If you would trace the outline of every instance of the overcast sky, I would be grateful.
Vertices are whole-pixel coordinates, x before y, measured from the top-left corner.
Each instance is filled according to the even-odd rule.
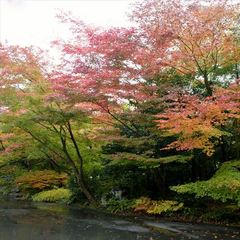
[[[17,44],[25,46],[28,45],[36,45],[44,48],[48,46],[49,42],[58,38],[64,37],[66,30],[64,30],[64,26],[59,23],[58,22],[55,17],[58,8],[66,11],[70,11],[75,15],[79,17],[86,22],[96,25],[100,25],[105,27],[114,26],[126,26],[130,24],[125,13],[130,10],[130,4],[135,0],[0,0],[0,42],[4,43],[6,40],[11,44]]]

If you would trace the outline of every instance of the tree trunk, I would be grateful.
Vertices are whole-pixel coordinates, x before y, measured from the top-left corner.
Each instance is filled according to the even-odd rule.
[[[204,83],[206,90],[207,96],[212,96],[212,89],[210,84],[209,81],[207,73],[204,73],[203,78],[204,76]]]
[[[222,162],[226,162],[227,160],[227,155],[226,150],[224,144],[224,140],[222,136],[221,138],[220,146],[221,150],[222,158]]]
[[[81,155],[80,150],[78,146],[73,133],[72,130],[70,122],[67,122],[67,129],[70,135],[70,138],[73,144],[78,157],[79,163],[79,170],[77,167],[74,162],[71,158],[67,150],[66,141],[67,140],[63,141],[62,140],[64,151],[69,161],[73,167],[76,175],[77,181],[78,184],[80,189],[85,196],[89,202],[91,204],[96,206],[98,205],[97,201],[94,197],[90,192],[87,187],[84,179],[83,168],[83,159]]]
[[[195,158],[197,157],[193,157],[191,163],[191,181],[194,182],[199,179],[199,170],[198,172],[199,168],[199,164],[197,159]]]
[[[235,64],[235,68],[236,80],[238,80],[240,76],[239,77],[240,74],[239,73],[238,64]]]
[[[81,191],[87,199],[89,203],[95,206],[98,206],[99,205],[97,201],[90,192],[86,186],[84,181],[83,180],[81,175],[79,174],[77,177],[77,183]]]
[[[5,150],[5,148],[2,141],[0,139],[0,144],[2,149],[0,150]]]

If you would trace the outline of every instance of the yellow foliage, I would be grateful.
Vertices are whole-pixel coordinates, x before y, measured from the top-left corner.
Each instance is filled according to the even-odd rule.
[[[134,211],[137,212],[144,212],[150,214],[160,214],[168,212],[174,212],[179,210],[183,207],[183,203],[178,203],[177,201],[165,200],[159,201],[151,200],[151,199],[146,197],[142,197],[142,198],[136,200],[136,203]]]
[[[55,189],[46,191],[42,191],[42,192],[36,194],[32,197],[33,201],[40,202],[60,202],[69,203],[71,199],[72,195],[72,193],[69,189],[59,188],[60,189]]]

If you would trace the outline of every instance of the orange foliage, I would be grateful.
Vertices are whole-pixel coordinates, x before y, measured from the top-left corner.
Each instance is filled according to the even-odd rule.
[[[212,97],[209,97],[204,99],[200,99],[196,96],[191,96],[187,95],[183,96],[179,96],[165,112],[165,113],[158,115],[159,120],[157,120],[159,128],[164,130],[172,134],[179,136],[178,140],[170,144],[167,148],[174,148],[181,150],[201,149],[208,155],[213,155],[215,143],[220,141],[222,136],[230,134],[222,127],[232,123],[234,119],[238,121],[240,118],[240,85],[236,84],[226,89],[217,89]]]
[[[68,178],[66,174],[58,174],[57,172],[49,170],[45,170],[41,171],[33,171],[28,173],[21,176],[16,179],[16,183],[19,188],[24,191],[25,190],[41,191],[45,189],[50,189],[56,186],[60,187],[66,184]]]

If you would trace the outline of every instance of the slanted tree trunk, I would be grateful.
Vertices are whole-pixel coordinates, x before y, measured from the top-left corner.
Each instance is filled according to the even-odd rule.
[[[92,195],[86,186],[83,175],[83,160],[80,153],[79,148],[78,149],[79,154],[78,159],[80,155],[80,167],[78,168],[76,164],[69,154],[67,147],[67,141],[65,129],[61,125],[59,130],[52,124],[51,126],[53,130],[59,137],[61,142],[62,148],[63,154],[64,152],[65,157],[58,153],[55,149],[51,148],[48,148],[51,152],[55,154],[63,160],[67,161],[69,165],[70,165],[72,169],[78,185],[81,191],[87,199],[92,205],[98,205],[97,201],[96,200]],[[25,128],[20,128],[23,130],[27,133],[35,140],[45,146],[45,142],[41,139],[34,135],[32,132]],[[73,137],[76,145],[76,142],[74,136]]]
[[[86,185],[83,172],[83,159],[81,155],[80,150],[73,134],[70,122],[67,122],[67,129],[69,133],[70,137],[71,140],[73,144],[78,157],[79,165],[79,169],[73,160],[72,159],[67,149],[66,139],[60,130],[61,138],[61,140],[63,148],[63,150],[66,156],[68,161],[71,165],[74,171],[75,176],[77,181],[77,183],[81,191],[87,199],[88,200],[90,204],[97,206],[98,205],[97,201],[92,194],[91,194]]]

